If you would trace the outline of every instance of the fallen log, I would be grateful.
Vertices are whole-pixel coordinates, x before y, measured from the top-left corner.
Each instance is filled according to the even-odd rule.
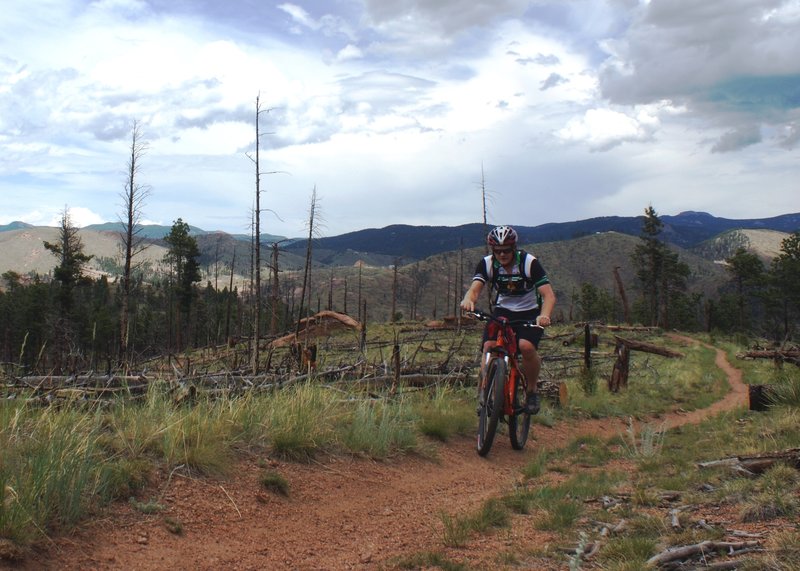
[[[590,323],[593,328],[602,329],[609,331],[624,331],[650,333],[656,333],[661,331],[660,327],[648,326],[638,326],[616,325],[609,325],[601,323],[594,322]],[[581,324],[576,324],[576,326],[583,326],[582,322]]]
[[[636,340],[627,339],[616,336],[614,336],[616,343],[625,345],[630,350],[635,350],[659,355],[671,358],[682,358],[685,356],[681,353],[662,346]]]
[[[615,352],[617,355],[617,359],[613,367],[611,376],[608,383],[609,390],[613,392],[617,392],[622,388],[627,387],[629,370],[630,351],[634,350],[656,354],[670,358],[682,358],[683,354],[664,347],[640,341],[625,339],[618,336],[614,336],[616,343]]]
[[[86,375],[74,375],[68,376],[62,375],[11,377],[9,382],[10,386],[21,386],[29,388],[49,390],[68,386],[73,387],[82,387],[91,385],[108,387],[115,386],[121,387],[138,384],[147,381],[146,377],[142,375],[111,375],[113,376],[88,374]]]
[[[800,349],[792,349],[790,350],[755,350],[737,354],[737,358],[768,358],[773,359],[777,357],[800,357]]]
[[[742,359],[769,359],[774,360],[777,362],[788,362],[800,366],[800,350],[796,349],[789,350],[755,350],[737,354],[737,358]]]
[[[52,394],[56,397],[60,398],[80,400],[81,399],[111,397],[126,395],[136,395],[146,393],[148,385],[143,384],[126,387],[93,387],[71,388],[61,388],[53,390]]]
[[[754,541],[737,542],[715,541],[707,540],[696,544],[671,548],[657,555],[650,558],[647,562],[647,566],[659,566],[674,561],[688,558],[698,555],[707,556],[710,552],[719,551],[731,551],[761,547],[760,542]]]
[[[742,456],[738,456],[703,462],[696,464],[701,468],[728,467],[738,471],[745,470],[752,474],[761,474],[779,462],[785,463],[797,469],[800,469],[800,448],[793,448],[786,450],[755,455]]]
[[[363,326],[360,322],[345,314],[329,310],[325,310],[300,321],[300,328],[298,334],[292,333],[275,339],[268,343],[268,346],[276,348],[288,346],[298,341],[298,335],[313,337],[323,334],[327,334],[331,331],[338,327],[346,327],[358,331],[363,331]]]
[[[411,386],[426,386],[438,384],[452,384],[463,383],[468,377],[467,373],[449,374],[418,374],[410,374],[400,375],[397,379],[394,374],[362,378],[356,382],[362,382],[376,384],[392,385],[396,380],[400,385]]]

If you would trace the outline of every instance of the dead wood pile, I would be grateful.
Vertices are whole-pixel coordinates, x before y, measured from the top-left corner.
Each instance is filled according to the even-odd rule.
[[[345,328],[349,328],[357,331],[361,331],[363,327],[360,322],[345,314],[329,310],[325,310],[307,318],[301,320],[298,334],[293,333],[280,337],[270,342],[269,346],[273,348],[286,347],[298,342],[298,336],[315,338],[321,335],[325,335],[329,334],[337,329]]]

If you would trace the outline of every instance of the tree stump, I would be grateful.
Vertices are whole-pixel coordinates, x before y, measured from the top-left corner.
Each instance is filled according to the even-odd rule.
[[[538,382],[538,391],[541,396],[548,399],[555,407],[565,407],[568,402],[568,395],[566,383],[558,381],[549,380],[540,378]]]
[[[615,350],[617,356],[617,360],[614,365],[608,387],[611,392],[618,392],[622,388],[627,387],[629,370],[629,366],[630,350],[628,345],[618,340]]]
[[[748,385],[749,406],[749,410],[758,411],[767,411],[774,403],[774,387],[771,385]]]

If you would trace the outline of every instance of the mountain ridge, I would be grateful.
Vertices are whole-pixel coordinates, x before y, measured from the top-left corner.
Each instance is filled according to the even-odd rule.
[[[486,229],[482,223],[473,223],[453,227],[441,226],[416,226],[397,224],[378,229],[366,229],[331,237],[314,239],[314,247],[329,250],[357,252],[361,251],[413,260],[425,258],[440,252],[480,246],[484,244]],[[763,219],[736,220],[716,217],[708,213],[689,211],[672,216],[668,215],[659,217],[663,224],[663,230],[660,236],[664,241],[683,248],[689,249],[725,231],[740,229],[765,229],[789,233],[800,229],[800,213],[791,213]],[[600,232],[614,231],[638,237],[641,233],[643,216],[630,217],[606,216],[570,222],[548,223],[537,226],[514,225],[521,243],[557,242]],[[285,247],[289,251],[306,249],[306,240],[298,240]]]
[[[314,263],[323,266],[351,265],[359,261],[373,265],[408,264],[441,253],[484,246],[486,229],[481,222],[455,226],[420,226],[397,224],[379,228],[369,228],[330,237],[315,238],[313,242]],[[660,236],[664,241],[688,250],[696,248],[711,259],[723,259],[733,253],[730,249],[737,244],[747,244],[747,238],[725,239],[724,244],[709,245],[705,243],[725,233],[748,230],[760,230],[789,233],[800,229],[800,213],[791,213],[768,218],[739,220],[716,217],[706,212],[685,211],[678,214],[661,216],[663,230]],[[641,234],[642,217],[604,216],[569,222],[549,223],[536,226],[515,225],[521,245],[564,241],[604,232],[616,232],[637,237]],[[219,231],[207,231],[190,225],[190,232],[197,237],[205,264],[226,260],[242,241],[249,243],[250,236],[229,234]],[[281,243],[281,251],[295,263],[301,263],[305,256],[306,240],[262,233],[262,244]],[[172,227],[157,225],[142,225],[141,236],[164,247],[163,238]],[[0,227],[0,235],[7,244],[10,237],[6,232],[41,229],[56,230],[51,227],[38,227],[17,221]],[[81,232],[119,233],[120,223],[107,223],[82,227]],[[248,256],[240,254],[237,266],[245,262]]]

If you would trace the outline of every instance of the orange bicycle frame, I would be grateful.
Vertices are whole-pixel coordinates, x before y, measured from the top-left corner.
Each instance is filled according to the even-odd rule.
[[[521,382],[525,383],[525,379],[519,368],[518,361],[518,351],[516,337],[509,323],[503,318],[501,323],[495,328],[496,333],[490,329],[490,338],[494,332],[495,337],[495,345],[488,351],[495,354],[495,358],[503,358],[506,362],[507,366],[508,376],[505,386],[503,413],[510,416],[514,414],[513,405],[515,391],[518,383]],[[486,380],[484,377],[483,382],[485,387]]]

